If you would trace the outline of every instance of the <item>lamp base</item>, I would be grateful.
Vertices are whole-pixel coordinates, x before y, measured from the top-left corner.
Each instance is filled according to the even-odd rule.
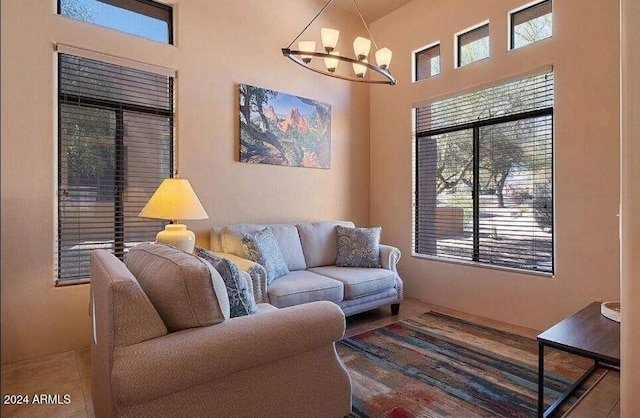
[[[182,250],[188,253],[193,253],[195,245],[195,233],[187,229],[186,225],[182,224],[167,224],[164,230],[159,232],[156,237],[156,242],[158,243],[167,244]]]

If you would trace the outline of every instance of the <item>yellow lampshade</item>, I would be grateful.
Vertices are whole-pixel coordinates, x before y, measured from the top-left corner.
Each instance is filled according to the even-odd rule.
[[[189,220],[208,219],[208,216],[188,180],[176,178],[166,178],[160,185],[138,216],[146,218],[173,220]]]
[[[180,219],[189,220],[208,219],[208,216],[187,179],[168,178],[163,181],[147,203],[138,216],[146,218],[170,220],[175,222],[165,226],[165,230],[159,232],[156,237],[156,242],[171,245],[189,253],[193,252],[195,244],[195,234],[186,228],[186,225],[175,223]]]
[[[321,28],[321,39],[324,47],[327,52],[331,52],[335,49],[338,42],[340,32],[338,30],[330,28]]]
[[[363,60],[367,58],[370,51],[371,45],[371,41],[366,38],[358,36],[354,39],[353,46],[356,57],[360,60]]]
[[[389,67],[392,57],[392,51],[388,48],[385,47],[378,50],[375,54],[376,61],[379,67],[383,69],[387,69]]]

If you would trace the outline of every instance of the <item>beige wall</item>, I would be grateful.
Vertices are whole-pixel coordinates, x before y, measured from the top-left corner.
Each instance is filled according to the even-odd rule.
[[[395,88],[373,87],[371,94],[371,224],[382,224],[384,240],[400,247],[404,255],[399,265],[400,273],[406,283],[406,294],[425,301],[540,330],[590,302],[592,298],[619,300],[618,203],[619,199],[619,6],[617,1],[554,1],[554,33],[553,38],[507,53],[507,12],[528,2],[524,0],[455,0],[416,0],[374,23],[374,33],[388,41],[386,45],[394,51],[393,72],[400,81]],[[520,75],[551,65],[555,70],[555,103],[556,273],[554,278],[434,261],[412,257],[412,165],[411,106],[425,101]],[[453,34],[486,20],[490,20],[491,58],[459,69],[453,69]],[[411,51],[437,41],[441,42],[442,72],[439,76],[411,84]]]
[[[618,169],[618,7],[616,1],[554,2],[554,38],[517,51],[506,53],[506,12],[524,2],[515,0],[492,0],[479,6],[475,0],[417,0],[373,24],[377,41],[394,49],[393,73],[401,80],[397,87],[376,86],[371,89],[370,124],[367,109],[370,94],[366,88],[308,73],[282,58],[279,52],[312,16],[318,5],[288,0],[261,2],[188,0],[176,5],[176,47],[164,46],[54,15],[54,0],[2,0],[2,149],[2,363],[88,345],[89,338],[88,289],[86,285],[58,288],[53,287],[55,191],[55,60],[53,41],[177,69],[178,130],[180,175],[190,179],[211,219],[188,224],[198,233],[198,244],[207,245],[207,229],[210,225],[247,221],[287,221],[328,218],[350,218],[361,224],[372,223],[384,225],[384,240],[400,246],[404,254],[400,267],[410,297],[541,329],[594,298],[619,299],[617,235]],[[553,64],[556,76],[556,141],[557,239],[556,277],[552,279],[411,258],[411,142],[410,105]],[[244,82],[325,101],[333,105],[332,170],[312,170],[237,163],[237,84]],[[452,34],[486,19],[491,19],[492,59],[453,71]],[[442,42],[444,66],[441,76],[416,84],[410,83],[410,51],[438,40]],[[630,261],[623,282],[623,301],[638,300],[638,270]],[[639,374],[623,373],[623,412],[639,410],[630,394]],[[639,342],[636,328],[626,325],[623,352],[630,365]],[[631,154],[631,137],[640,135],[628,116],[627,146]],[[597,22],[600,30],[585,30],[585,22]],[[637,87],[624,101],[638,101]],[[637,164],[627,177],[638,182]],[[626,36],[638,41],[637,28]],[[636,60],[628,64],[631,71],[638,72]],[[626,253],[634,254],[637,265],[637,247]],[[629,307],[625,314],[639,316]],[[631,0],[622,0],[631,11]],[[369,128],[372,142],[369,161]]]
[[[176,46],[167,46],[55,15],[55,0],[2,0],[2,150],[2,363],[89,345],[88,285],[54,288],[54,267],[56,160],[55,65],[54,42],[70,45],[177,70],[177,116],[178,164],[181,176],[189,179],[210,216],[210,220],[187,223],[197,233],[199,245],[208,245],[207,229],[212,225],[246,221],[271,222],[341,218],[367,225],[369,217],[369,91],[366,86],[333,80],[304,70],[282,57],[280,52],[318,10],[318,4],[292,0],[264,1],[239,0],[192,0],[179,2],[175,8]],[[308,169],[238,163],[238,83],[247,83],[323,101],[332,105],[332,158],[330,170]],[[348,29],[357,21],[329,15],[323,18]]]
[[[623,367],[621,377],[621,417],[640,417],[640,399],[637,395],[640,384],[640,313],[640,242],[640,76],[640,52],[637,47],[640,40],[640,28],[637,24],[640,19],[640,3],[635,0],[622,0],[622,158],[622,273],[621,296],[623,321],[622,326],[622,356],[621,360]]]

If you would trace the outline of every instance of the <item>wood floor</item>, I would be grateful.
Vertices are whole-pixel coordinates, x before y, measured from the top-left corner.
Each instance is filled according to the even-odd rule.
[[[34,394],[59,395],[60,405],[52,404],[7,405],[3,402],[0,417],[57,418],[94,418],[90,389],[90,379],[91,373],[89,348],[78,350],[55,354],[40,358],[2,365],[1,382],[3,401],[6,395],[21,395],[28,394],[31,399]],[[350,317],[347,321],[347,337],[432,310],[532,338],[537,337],[538,331],[503,323],[437,306],[429,305],[413,300],[407,300],[402,304],[399,316],[391,316],[389,308],[385,308]],[[619,418],[619,373],[609,371],[588,395],[569,412],[568,418]],[[70,395],[70,402],[65,405],[63,395]]]

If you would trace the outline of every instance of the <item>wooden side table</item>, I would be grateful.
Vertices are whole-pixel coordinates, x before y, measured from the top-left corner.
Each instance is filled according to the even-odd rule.
[[[552,414],[599,366],[619,370],[620,364],[620,324],[601,315],[599,302],[593,302],[581,310],[571,315],[537,336],[539,351],[538,408],[538,417],[545,418]],[[544,346],[551,347],[594,360],[594,364],[558,399],[545,411],[544,406]]]

